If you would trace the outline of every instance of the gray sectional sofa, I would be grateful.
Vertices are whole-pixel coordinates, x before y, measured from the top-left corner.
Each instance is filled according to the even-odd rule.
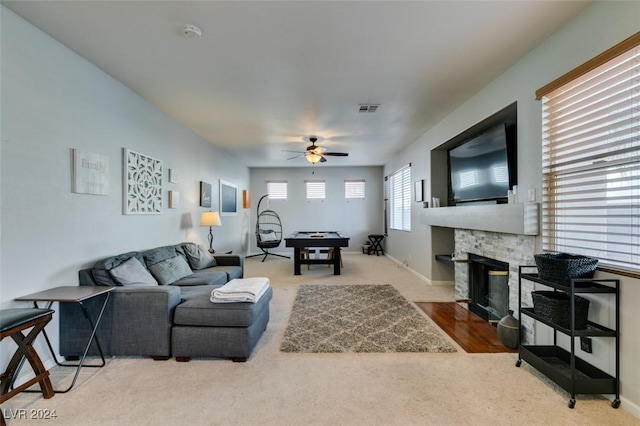
[[[241,361],[247,360],[269,321],[269,302],[272,296],[271,288],[255,303],[234,303],[214,304],[209,300],[212,290],[236,278],[242,278],[244,273],[243,256],[229,254],[209,255],[204,248],[193,243],[183,243],[137,252],[128,252],[99,261],[90,268],[79,271],[80,285],[114,286],[96,334],[104,354],[110,356],[149,356],[155,359],[167,359],[172,356],[184,362],[191,357],[221,357]],[[91,330],[78,303],[60,303],[60,354],[68,359],[81,357],[90,336]],[[97,318],[102,301],[97,297],[84,302],[92,318]],[[93,343],[89,355],[98,355],[97,347]]]

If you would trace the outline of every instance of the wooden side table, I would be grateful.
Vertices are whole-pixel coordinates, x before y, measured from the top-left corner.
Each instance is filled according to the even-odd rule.
[[[77,364],[61,363],[58,360],[45,329],[42,331],[51,354],[57,365],[63,367],[76,367],[77,369],[71,385],[66,390],[53,390],[57,393],[65,393],[72,389],[75,384],[79,374],[80,370],[83,366],[99,368],[103,367],[106,363],[96,332],[113,287],[101,286],[65,286],[53,288],[17,298],[14,300],[33,302],[34,308],[39,308],[38,302],[46,302],[45,308],[49,310],[54,302],[65,303],[75,303],[79,304],[88,323],[92,331],[82,356]],[[103,296],[103,302],[98,316],[94,321],[90,316],[88,310],[84,305],[84,301],[98,296]],[[89,349],[94,340],[96,344],[101,357],[102,363],[98,365],[83,365]]]

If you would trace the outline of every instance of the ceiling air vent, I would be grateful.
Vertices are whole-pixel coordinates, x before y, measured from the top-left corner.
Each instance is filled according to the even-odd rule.
[[[363,113],[372,113],[376,112],[376,111],[380,105],[378,104],[361,104],[360,103],[358,112]]]

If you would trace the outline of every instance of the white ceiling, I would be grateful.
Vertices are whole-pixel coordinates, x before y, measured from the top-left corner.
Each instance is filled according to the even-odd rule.
[[[589,1],[536,1],[98,1],[2,1],[6,6],[90,61],[212,143],[233,152],[250,167],[295,167],[307,164],[303,157],[286,160],[294,154],[282,150],[304,150],[313,134],[327,150],[348,152],[350,157],[330,157],[321,167],[383,165],[387,158],[409,144],[582,11]],[[186,38],[182,31],[185,24],[196,24],[204,33],[200,40]],[[360,103],[381,104],[376,113],[357,113]]]

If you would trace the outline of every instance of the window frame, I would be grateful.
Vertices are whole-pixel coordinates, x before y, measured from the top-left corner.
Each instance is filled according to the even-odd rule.
[[[365,179],[344,179],[344,197],[346,200],[359,199],[365,199],[366,195],[366,183]],[[348,186],[354,186],[354,188],[349,189]]]
[[[605,52],[536,91],[536,99],[542,100],[543,138],[542,161],[543,196],[542,211],[542,246],[544,251],[562,251],[599,258],[599,269],[640,279],[640,237],[638,230],[640,213],[637,201],[640,193],[640,174],[636,171],[640,166],[640,114],[636,112],[640,105],[640,31]]]
[[[389,177],[389,229],[410,232],[411,230],[411,216],[412,194],[411,169],[411,162],[393,172]]]
[[[307,201],[314,200],[326,200],[326,180],[305,180],[305,196]],[[316,191],[320,192],[316,195],[315,193]],[[314,188],[315,185],[318,188]]]
[[[265,182],[267,187],[267,194],[269,200],[288,200],[288,182],[285,180],[270,180]],[[284,186],[284,191],[272,191],[272,184],[275,186],[279,184]]]

